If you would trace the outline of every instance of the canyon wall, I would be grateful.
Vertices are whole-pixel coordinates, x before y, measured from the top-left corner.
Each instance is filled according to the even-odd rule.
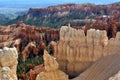
[[[74,77],[78,75],[89,67],[93,63],[97,60],[105,56],[120,52],[120,36],[120,32],[117,32],[116,37],[117,38],[110,38],[112,39],[108,40],[107,34],[105,30],[98,30],[92,29],[88,30],[86,35],[85,35],[83,30],[77,30],[67,26],[63,26],[60,31],[60,39],[58,43],[54,46],[54,56],[58,62],[60,66],[60,69],[65,72],[71,77]]]
[[[18,55],[17,50],[14,48],[3,48],[5,49],[0,49],[0,80],[17,80],[16,70],[17,68],[18,60],[17,62]]]
[[[68,76],[63,72],[59,70],[59,65],[55,59],[55,58],[49,55],[45,49],[44,52],[44,56],[43,54],[45,68],[45,71],[39,73],[37,76],[36,80],[68,80]]]

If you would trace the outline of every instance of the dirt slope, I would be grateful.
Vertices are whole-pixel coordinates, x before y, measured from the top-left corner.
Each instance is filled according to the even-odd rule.
[[[110,77],[117,73],[120,69],[120,60],[119,62],[120,58],[120,54],[113,54],[115,55],[111,55],[103,58],[99,60],[84,72],[80,75],[77,77],[71,80],[108,80],[109,78]]]

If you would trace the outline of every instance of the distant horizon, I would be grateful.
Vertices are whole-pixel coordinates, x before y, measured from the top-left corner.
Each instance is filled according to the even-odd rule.
[[[103,5],[110,4],[118,2],[120,2],[119,0],[113,0],[115,1],[111,0],[90,0],[92,1],[88,0],[84,0],[86,1],[82,0],[81,1],[79,0],[73,0],[75,1],[71,0],[63,0],[65,1],[60,0],[56,1],[57,0],[46,0],[48,1],[40,0],[42,1],[38,0],[13,0],[15,1],[11,0],[13,1],[9,0],[0,0],[0,4],[1,2],[0,7],[1,9],[1,7],[5,7],[10,8],[8,7],[16,8],[14,7],[19,8],[37,8],[35,7],[40,8],[44,8],[50,6],[58,5],[63,4],[73,3],[74,4],[84,4],[89,3],[97,5]]]

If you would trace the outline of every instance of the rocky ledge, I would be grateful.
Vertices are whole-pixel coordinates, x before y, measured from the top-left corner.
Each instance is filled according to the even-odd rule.
[[[36,80],[68,80],[68,76],[63,72],[60,70],[59,71],[59,66],[57,62],[54,57],[50,56],[46,50],[45,49],[43,57],[44,59],[45,71],[42,72],[38,74]]]

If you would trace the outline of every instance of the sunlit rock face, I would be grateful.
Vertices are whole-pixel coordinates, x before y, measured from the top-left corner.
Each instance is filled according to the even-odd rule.
[[[37,55],[38,48],[37,50],[36,46],[34,42],[30,42],[24,49],[21,54],[22,54],[22,59],[24,62],[29,55],[34,56],[32,55]],[[30,54],[31,53],[33,54]]]
[[[10,48],[4,47],[6,48],[0,49],[0,80],[17,80],[16,69],[18,63],[17,59],[18,57],[18,53],[16,49],[17,48]]]
[[[43,57],[44,59],[45,71],[42,72],[38,74],[36,80],[68,80],[68,76],[63,72],[59,70],[59,65],[55,59],[55,58],[49,55],[45,49]]]
[[[110,80],[120,80],[120,70],[118,73],[113,76],[108,79]]]
[[[93,63],[97,60],[105,56],[107,56],[116,53],[120,52],[120,38],[120,33],[119,31],[116,35],[116,38],[110,38],[112,39],[108,40],[107,34],[105,30],[98,30],[92,29],[88,30],[86,35],[85,35],[83,30],[77,30],[67,26],[62,26],[60,30],[60,38],[59,42],[55,45],[54,50],[54,56],[58,62],[60,66],[60,69],[68,74],[70,77],[74,77],[78,75],[89,67]]]

